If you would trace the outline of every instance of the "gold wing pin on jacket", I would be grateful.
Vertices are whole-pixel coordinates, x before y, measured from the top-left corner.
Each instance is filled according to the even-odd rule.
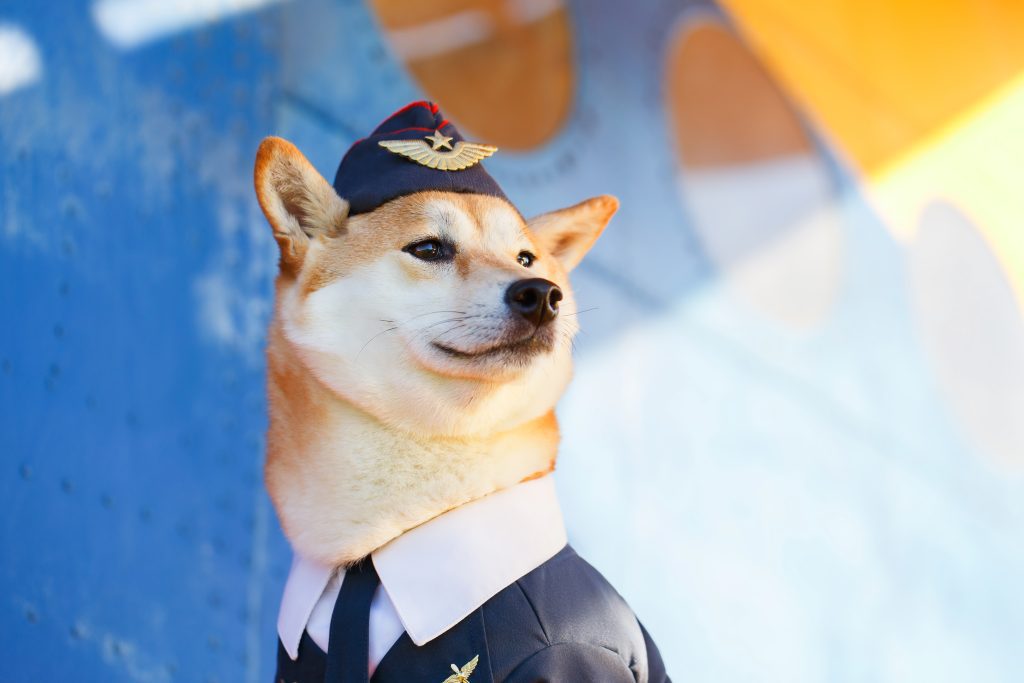
[[[378,144],[392,152],[400,155],[433,169],[454,171],[468,168],[493,154],[499,149],[495,146],[478,143],[462,141],[455,142],[452,148],[451,137],[442,135],[438,129],[433,134],[422,139],[396,140],[381,140]],[[444,146],[452,151],[443,151]]]
[[[460,669],[454,664],[450,665],[454,673],[441,683],[470,683],[469,678],[477,666],[480,655],[477,655]]]

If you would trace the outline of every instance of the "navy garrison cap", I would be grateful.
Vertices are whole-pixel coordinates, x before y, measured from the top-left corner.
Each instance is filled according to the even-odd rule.
[[[368,212],[393,199],[416,192],[434,190],[484,194],[508,200],[497,183],[478,162],[496,151],[496,147],[465,141],[452,123],[443,117],[436,103],[420,101],[407,105],[390,116],[367,137],[355,142],[341,161],[333,185],[338,194],[350,203],[350,215]]]

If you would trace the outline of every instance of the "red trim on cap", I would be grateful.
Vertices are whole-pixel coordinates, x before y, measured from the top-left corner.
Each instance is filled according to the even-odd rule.
[[[439,108],[437,104],[427,101],[416,101],[405,106],[396,111],[383,120],[386,121],[407,111],[415,107],[425,107],[433,114],[438,114]]]
[[[418,131],[433,132],[437,129],[432,128],[416,127],[409,127],[405,128],[392,131],[388,131],[379,135],[388,136],[409,131]]]

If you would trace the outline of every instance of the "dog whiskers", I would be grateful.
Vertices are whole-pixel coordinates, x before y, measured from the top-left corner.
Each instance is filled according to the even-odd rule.
[[[362,346],[358,352],[355,357],[354,362],[358,362],[359,356],[368,345],[375,339],[380,336],[384,334],[398,329],[397,325],[386,329],[374,335]]]
[[[422,331],[430,329],[438,325],[443,324],[448,322],[461,321],[468,319],[467,315],[454,318],[449,318],[445,320],[435,322],[427,325],[419,330]]]
[[[438,326],[439,325],[456,322],[462,322],[468,319],[467,317],[459,317],[457,318],[451,318],[433,323],[418,330],[415,335],[417,339],[421,338],[427,334],[429,330]]]
[[[566,330],[558,330],[557,335],[559,343],[564,347],[567,347],[570,351],[574,353],[576,349],[576,341],[574,336]]]
[[[430,315],[443,314],[453,314],[464,315],[467,313],[464,311],[446,310],[441,310],[437,311],[433,311],[416,315],[402,322],[403,325],[408,323],[416,319]]]
[[[432,344],[437,341],[440,337],[461,327],[465,327],[463,323],[459,323],[450,329],[443,331],[432,339],[428,344]]]

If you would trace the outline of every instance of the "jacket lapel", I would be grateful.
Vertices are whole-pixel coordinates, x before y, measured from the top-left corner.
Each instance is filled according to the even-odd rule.
[[[415,645],[406,632],[400,637],[380,662],[371,679],[372,683],[442,683],[455,674],[451,667],[452,663],[460,670],[475,657],[479,657],[473,672],[457,683],[493,683],[489,653],[487,647],[482,610],[477,609],[455,626],[433,640],[419,647]]]

